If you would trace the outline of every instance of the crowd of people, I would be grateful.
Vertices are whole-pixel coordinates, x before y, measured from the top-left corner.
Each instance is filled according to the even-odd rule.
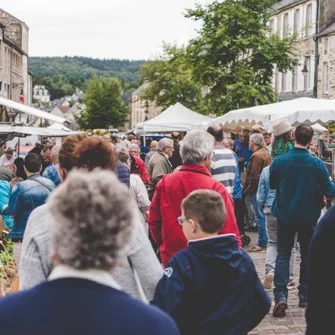
[[[65,138],[60,146],[47,144],[43,148],[37,147],[23,159],[14,157],[14,151],[8,147],[0,160],[0,197],[2,228],[8,230],[19,275],[20,292],[0,299],[0,317],[4,334],[20,334],[24,332],[39,334],[108,334],[112,332],[119,334],[246,334],[260,323],[270,310],[271,301],[266,289],[274,288],[274,317],[284,317],[288,299],[288,287],[295,286],[293,273],[296,251],[300,249],[299,306],[307,309],[308,334],[329,334],[334,298],[328,291],[333,278],[321,276],[326,272],[324,261],[333,233],[333,209],[320,219],[326,198],[335,197],[335,187],[323,162],[308,151],[313,135],[313,129],[304,123],[294,130],[287,121],[275,125],[273,135],[258,127],[243,131],[235,142],[227,138],[219,125],[212,125],[206,130],[191,130],[181,139],[180,133],[154,141],[146,148],[135,135],[121,141],[106,135],[99,137],[80,135]],[[246,225],[257,226],[258,243],[245,251],[241,238]],[[263,283],[259,278],[249,252],[267,252]],[[326,279],[327,285],[318,286]]]

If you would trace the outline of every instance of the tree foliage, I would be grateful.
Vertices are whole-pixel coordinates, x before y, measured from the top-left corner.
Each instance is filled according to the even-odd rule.
[[[87,57],[31,57],[29,60],[29,67],[34,76],[34,84],[39,85],[44,85],[50,92],[52,99],[60,98],[73,93],[75,88],[86,89],[86,82],[95,75],[108,78],[114,77],[119,79],[122,83],[123,92],[128,93],[133,87],[134,83],[138,87],[139,74],[138,73],[140,66],[145,62],[140,60],[136,61],[112,59],[95,59]]]
[[[156,104],[165,108],[175,103],[179,102],[191,109],[199,110],[203,110],[203,97],[201,85],[193,80],[193,70],[191,64],[187,61],[186,50],[183,48],[178,48],[174,46],[164,45],[163,51],[163,55],[158,59],[148,62],[142,66],[140,71],[143,81],[149,83],[148,87],[142,92],[142,98],[148,100],[157,102]]]
[[[121,86],[119,80],[115,78],[99,78],[95,76],[88,81],[85,100],[86,108],[77,120],[81,129],[89,129],[102,128],[107,129],[111,127],[117,127],[123,124],[126,119],[127,119],[128,113],[127,107],[121,98]]]
[[[269,103],[276,101],[276,94],[272,87],[272,81],[276,68],[282,72],[292,70],[297,63],[294,53],[295,36],[288,36],[282,39],[277,35],[272,33],[267,24],[275,0],[216,0],[211,4],[203,6],[198,5],[193,9],[187,10],[186,17],[196,21],[200,21],[202,25],[196,36],[185,49],[170,48],[166,49],[162,59],[148,63],[141,68],[142,79],[149,82],[149,88],[146,92],[146,97],[165,105],[180,101],[195,110],[213,112],[219,115],[234,109]],[[206,95],[200,94],[205,90]]]

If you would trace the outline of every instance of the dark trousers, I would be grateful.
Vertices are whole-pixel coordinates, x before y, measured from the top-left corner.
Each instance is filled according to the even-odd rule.
[[[245,200],[243,199],[234,199],[235,213],[235,215],[239,231],[241,235],[244,235],[245,233],[245,226],[244,219],[247,211],[246,208]]]
[[[277,249],[278,253],[276,261],[274,284],[275,286],[274,293],[276,302],[283,300],[287,301],[288,295],[288,291],[287,286],[289,282],[289,266],[292,249],[294,245],[295,235],[298,234],[298,241],[300,244],[300,248],[301,260],[300,267],[299,298],[307,298],[307,278],[308,250],[314,231],[314,225],[306,224],[290,224],[278,220],[277,229],[278,236],[277,245]]]

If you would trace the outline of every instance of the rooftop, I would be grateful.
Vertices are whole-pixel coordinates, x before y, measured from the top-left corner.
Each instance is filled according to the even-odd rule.
[[[328,35],[333,34],[335,33],[335,21],[332,23],[318,34],[317,36],[321,36],[320,37]]]
[[[282,1],[278,1],[278,3],[273,6],[273,8],[275,11],[279,11],[287,7],[294,6],[296,4],[302,3],[308,1],[306,0],[280,0]]]

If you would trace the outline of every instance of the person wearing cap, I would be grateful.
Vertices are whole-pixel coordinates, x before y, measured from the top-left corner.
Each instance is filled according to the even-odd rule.
[[[4,153],[0,158],[0,166],[6,166],[10,164],[14,163],[15,158],[14,156],[14,152],[12,148],[8,147],[5,151]]]
[[[292,136],[292,132],[293,128],[290,123],[291,122],[286,121],[282,121],[275,125],[274,124],[273,131],[274,139],[272,145],[272,157],[274,158],[279,155],[281,155],[288,152],[289,151],[294,148],[294,144]]]
[[[145,163],[148,168],[149,162],[150,160],[153,155],[157,152],[158,146],[158,141],[153,140],[150,144],[150,150],[145,156]]]
[[[283,317],[287,308],[288,291],[287,286],[289,282],[289,261],[297,233],[300,246],[301,261],[300,266],[299,307],[307,307],[307,294],[310,290],[309,286],[307,291],[308,256],[309,246],[314,233],[315,227],[321,214],[324,196],[330,198],[335,197],[335,184],[330,180],[328,171],[324,163],[319,159],[311,155],[307,149],[312,141],[314,133],[313,129],[308,124],[300,124],[295,131],[295,146],[285,154],[276,157],[270,167],[270,188],[276,190],[275,199],[271,214],[277,218],[277,247],[278,255],[276,261],[274,283],[275,306],[273,312],[274,317]],[[285,134],[290,127],[284,128],[276,134]],[[282,146],[286,146],[290,144],[282,142]],[[325,261],[319,258],[319,262]]]

